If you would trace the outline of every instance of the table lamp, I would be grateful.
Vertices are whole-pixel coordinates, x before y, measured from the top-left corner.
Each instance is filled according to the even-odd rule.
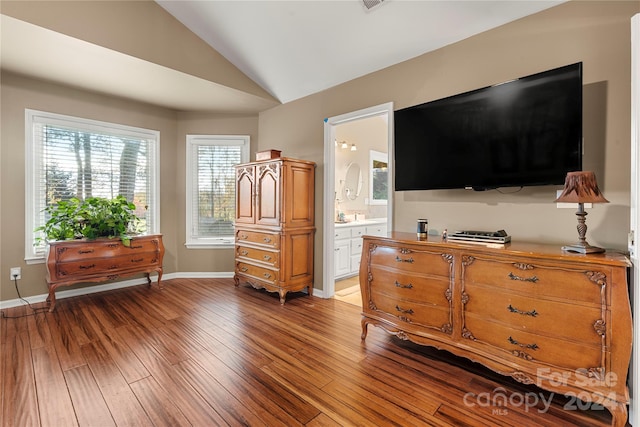
[[[608,203],[599,190],[594,172],[586,171],[580,171],[576,172],[569,172],[566,177],[563,192],[554,202],[573,203],[578,203],[578,210],[576,214],[578,218],[578,222],[577,229],[579,237],[578,243],[568,246],[562,246],[564,251],[578,252],[583,254],[604,252],[605,249],[593,246],[587,242],[585,237],[587,229],[586,220],[586,213],[584,209],[584,203]]]

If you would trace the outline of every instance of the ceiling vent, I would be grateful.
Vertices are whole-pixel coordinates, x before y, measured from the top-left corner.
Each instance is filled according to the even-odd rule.
[[[383,3],[386,0],[362,0],[363,3],[365,7],[369,10]]]

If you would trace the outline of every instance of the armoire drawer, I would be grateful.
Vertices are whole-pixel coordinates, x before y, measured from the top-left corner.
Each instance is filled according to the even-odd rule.
[[[250,243],[276,249],[280,248],[280,235],[276,233],[272,233],[257,231],[241,229],[236,229],[236,243],[242,244],[243,243]]]
[[[249,276],[255,279],[266,282],[270,284],[274,285],[278,282],[279,276],[279,271],[242,262],[236,262],[236,270],[238,274]]]
[[[279,266],[279,255],[280,255],[278,251],[271,251],[248,246],[241,245],[236,247],[236,257],[242,260],[242,258],[259,262],[266,264],[270,266]]]

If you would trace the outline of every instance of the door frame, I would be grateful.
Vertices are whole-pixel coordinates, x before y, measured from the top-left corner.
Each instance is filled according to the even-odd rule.
[[[324,163],[325,167],[324,174],[324,186],[323,217],[324,226],[323,241],[323,285],[322,298],[332,298],[335,293],[334,266],[334,244],[335,228],[334,223],[335,201],[335,126],[362,119],[386,114],[388,121],[388,153],[389,157],[388,168],[388,182],[389,196],[387,204],[387,230],[391,232],[393,221],[393,119],[393,101],[360,110],[324,119]]]
[[[630,283],[632,311],[635,314],[633,318],[633,335],[632,339],[633,347],[630,371],[630,377],[628,381],[630,392],[629,423],[634,426],[640,426],[640,315],[640,291],[637,287],[640,282],[640,248],[638,244],[640,219],[640,76],[640,35],[640,14],[636,14],[631,19],[631,152],[631,175],[629,251],[631,260],[633,265],[630,276]]]

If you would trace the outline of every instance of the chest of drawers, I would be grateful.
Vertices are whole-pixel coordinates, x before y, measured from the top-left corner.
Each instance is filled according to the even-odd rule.
[[[559,247],[542,245],[512,244],[499,248],[489,248],[477,245],[421,240],[409,233],[390,233],[389,237],[364,236],[360,281],[363,301],[362,338],[366,338],[368,324],[379,326],[403,339],[440,348],[481,363],[489,368],[522,382],[603,405],[612,413],[614,426],[625,426],[629,396],[626,383],[631,351],[631,315],[627,282],[629,260],[623,255],[614,253],[586,255],[563,253]]]
[[[145,274],[150,285],[150,273],[158,272],[158,285],[161,281],[164,250],[161,235],[148,235],[132,237],[129,245],[125,246],[119,238],[109,239],[55,241],[48,244],[46,257],[47,263],[46,281],[49,291],[50,312],[54,310],[56,302],[55,291],[58,287],[87,282],[102,282],[110,280],[116,280],[122,277],[141,273]]]

